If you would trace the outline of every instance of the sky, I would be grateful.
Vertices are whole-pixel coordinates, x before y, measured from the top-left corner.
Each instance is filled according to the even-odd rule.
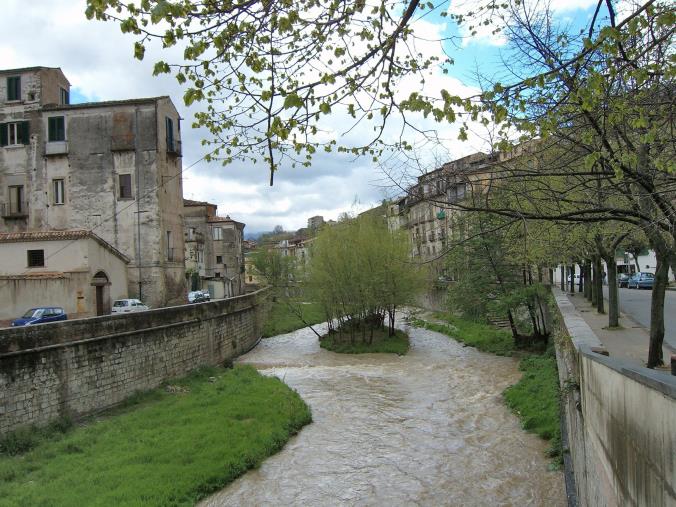
[[[244,222],[248,233],[272,230],[278,224],[291,231],[306,226],[308,217],[322,215],[326,219],[336,219],[341,212],[358,212],[377,205],[385,198],[398,193],[397,185],[371,158],[319,153],[309,168],[282,167],[275,175],[275,184],[270,188],[268,168],[263,164],[237,163],[224,167],[218,162],[198,162],[207,151],[200,140],[208,137],[208,132],[190,128],[196,108],[184,106],[182,88],[171,75],[152,76],[153,63],[160,59],[171,61],[171,57],[155,46],[148,48],[143,62],[133,58],[133,36],[122,34],[117,24],[86,20],[84,0],[2,0],[3,9],[0,18],[0,69],[36,66],[60,67],[71,83],[71,103],[169,95],[184,119],[182,131],[184,198],[217,203],[219,214]],[[482,29],[473,37],[454,26],[449,26],[447,18],[432,14],[417,22],[419,32],[429,35],[454,34],[462,37],[444,49],[456,60],[448,75],[437,73],[425,82],[426,91],[444,88],[461,96],[477,92],[473,76],[475,68],[490,69],[499,65],[505,41],[503,37]],[[427,170],[433,169],[435,164],[486,148],[483,134],[473,130],[467,142],[457,140],[458,125],[447,125],[440,128],[446,143],[442,151],[429,156]],[[580,24],[590,16],[595,0],[559,0],[553,4],[559,18]],[[468,12],[476,2],[465,0],[450,4],[453,12]],[[338,135],[348,127],[342,118],[336,117],[330,131]],[[417,82],[402,84],[402,93],[416,90]],[[365,133],[358,129],[349,134],[356,137]],[[441,52],[436,45],[424,50]]]

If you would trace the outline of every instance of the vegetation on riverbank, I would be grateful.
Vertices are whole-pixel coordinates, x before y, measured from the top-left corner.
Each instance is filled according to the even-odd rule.
[[[408,351],[410,345],[408,335],[404,332],[400,330],[395,330],[394,336],[390,336],[387,330],[383,329],[374,331],[372,343],[363,341],[351,342],[349,336],[334,331],[324,336],[320,341],[320,346],[325,349],[335,352],[352,354],[369,353],[394,353],[400,355],[405,355]]]
[[[519,382],[505,390],[504,395],[507,404],[519,417],[525,430],[532,432],[551,443],[548,453],[550,457],[560,460],[562,456],[560,421],[560,395],[555,351],[551,347],[547,352],[541,355],[530,355],[521,359],[519,369],[524,373]]]
[[[514,342],[510,333],[490,325],[472,321],[449,313],[438,312],[433,314],[434,319],[442,322],[433,322],[414,317],[411,322],[413,325],[445,334],[467,345],[472,346],[482,351],[502,356],[510,356],[514,354],[515,350]]]
[[[507,404],[519,417],[525,430],[532,432],[550,442],[549,456],[559,462],[562,458],[560,426],[560,396],[556,361],[553,344],[543,353],[516,349],[510,333],[489,325],[475,322],[447,313],[434,313],[433,317],[439,322],[431,322],[418,318],[411,319],[412,325],[442,333],[458,341],[474,347],[482,351],[504,356],[523,355],[518,366],[523,373],[521,379],[514,385],[505,390],[504,395]]]
[[[272,303],[271,309],[263,325],[263,337],[265,338],[291,332],[306,327],[306,323],[312,325],[326,321],[325,315],[320,305],[314,302],[301,302],[289,301],[285,299],[279,299]]]
[[[94,499],[97,506],[142,505],[147,506],[190,505],[216,491],[282,448],[290,437],[311,421],[310,409],[297,394],[276,378],[261,376],[250,366],[238,366],[230,370],[215,368],[202,369],[165,387],[135,396],[124,406],[104,418],[61,434],[52,433],[52,440],[35,440],[35,447],[20,455],[0,454],[0,505],[90,505]]]

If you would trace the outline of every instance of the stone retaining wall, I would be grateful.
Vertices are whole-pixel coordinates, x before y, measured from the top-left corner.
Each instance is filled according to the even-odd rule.
[[[602,343],[582,318],[564,293],[554,289],[563,339],[557,343],[557,359],[561,387],[567,445],[570,455],[565,457],[572,465],[575,491],[568,494],[582,506],[608,506],[621,505],[658,506],[676,506],[676,378],[650,369],[637,367],[620,359],[605,356],[593,351],[594,347],[602,347]]]
[[[43,425],[60,416],[79,418],[116,405],[134,393],[154,388],[167,379],[183,375],[200,366],[221,364],[253,348],[260,337],[266,302],[266,290],[238,297],[206,303],[166,308],[137,313],[98,317],[40,325],[0,330],[0,435],[29,424]]]

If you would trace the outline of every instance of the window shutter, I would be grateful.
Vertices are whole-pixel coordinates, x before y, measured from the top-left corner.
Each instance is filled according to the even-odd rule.
[[[8,143],[7,128],[7,124],[0,124],[0,146],[6,146]]]
[[[30,122],[26,121],[22,121],[24,122],[21,122],[20,131],[20,140],[24,145],[30,144]]]

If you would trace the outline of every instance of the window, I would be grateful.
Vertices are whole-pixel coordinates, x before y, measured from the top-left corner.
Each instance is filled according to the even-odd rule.
[[[23,186],[9,186],[9,211],[11,215],[17,215],[25,213],[26,209],[26,205],[24,202],[24,190]]]
[[[29,144],[29,122],[25,121],[20,121],[18,122],[13,122],[2,124],[0,124],[0,146]]]
[[[65,141],[65,118],[61,116],[48,117],[48,142],[52,142]]]
[[[60,104],[63,105],[67,105],[70,103],[69,100],[69,91],[63,88],[60,88]]]
[[[218,264],[222,264],[222,256],[216,256],[216,263]]]
[[[192,241],[193,240],[195,239],[196,233],[196,228],[192,227],[191,226],[188,230],[188,240]]]
[[[173,120],[168,117],[165,118],[166,128],[166,135],[167,151],[174,152],[174,145],[173,124]]]
[[[173,261],[173,256],[172,239],[172,235],[171,231],[166,231],[166,249],[167,260],[169,261]]]
[[[119,199],[133,199],[132,189],[131,174],[118,174],[119,184]]]
[[[219,272],[215,272],[214,275],[216,278],[220,278],[221,277],[221,273]]]
[[[28,267],[44,267],[44,250],[27,250],[27,261]]]
[[[21,100],[21,76],[12,76],[7,78],[7,101],[16,101]]]
[[[215,240],[222,240],[222,228],[218,227],[214,227],[212,230],[212,238]]]
[[[56,205],[65,203],[65,185],[63,179],[53,179],[53,203]]]

